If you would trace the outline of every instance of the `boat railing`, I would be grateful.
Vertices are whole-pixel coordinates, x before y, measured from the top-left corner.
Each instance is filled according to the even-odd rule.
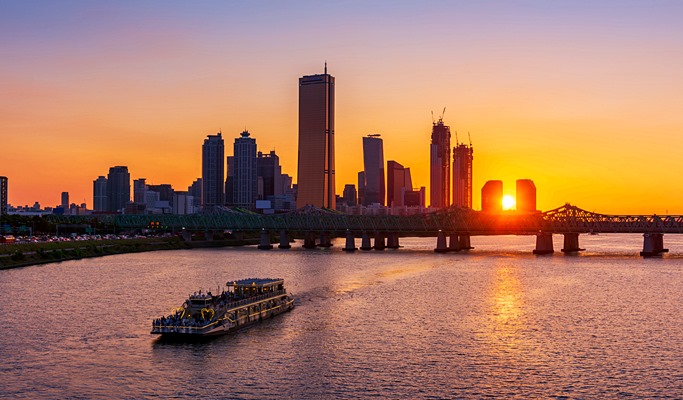
[[[231,302],[227,304],[227,308],[234,308],[251,303],[262,300],[274,297],[281,295],[286,294],[286,289],[281,289],[283,290],[279,290],[259,295],[250,297],[240,300]]]

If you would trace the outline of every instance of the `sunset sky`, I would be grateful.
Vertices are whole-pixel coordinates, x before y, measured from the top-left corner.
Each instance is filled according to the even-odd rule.
[[[322,72],[325,60],[336,81],[336,178],[338,194],[362,169],[362,136],[379,132],[384,140],[385,160],[395,160],[411,168],[414,186],[428,186],[431,111],[438,115],[446,107],[444,121],[465,142],[469,131],[474,148],[474,209],[480,209],[480,190],[486,180],[503,179],[505,193],[514,195],[515,179],[528,178],[536,182],[539,208],[546,211],[569,202],[590,211],[609,213],[683,214],[683,1],[210,1],[194,2],[150,1],[1,1],[0,14],[0,174],[9,178],[9,202],[13,205],[57,206],[62,191],[69,191],[72,202],[92,204],[92,181],[115,165],[127,165],[133,179],[144,177],[151,184],[169,183],[182,191],[201,174],[201,146],[206,135],[222,131],[226,142],[226,155],[232,154],[232,141],[247,127],[261,151],[277,150],[284,172],[296,177],[297,159],[298,77]]]

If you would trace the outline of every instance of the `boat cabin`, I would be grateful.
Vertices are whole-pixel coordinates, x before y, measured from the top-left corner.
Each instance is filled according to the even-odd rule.
[[[228,291],[238,298],[243,298],[255,296],[263,294],[270,294],[284,290],[284,279],[274,279],[268,278],[264,279],[250,278],[249,279],[245,279],[228,282],[226,284]]]

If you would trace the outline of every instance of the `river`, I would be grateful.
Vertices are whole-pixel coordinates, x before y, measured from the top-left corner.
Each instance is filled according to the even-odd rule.
[[[683,397],[683,312],[683,237],[667,234],[664,245],[672,251],[662,258],[646,259],[637,256],[642,247],[641,235],[581,235],[581,246],[588,250],[577,256],[533,256],[533,237],[473,237],[471,252],[434,254],[435,239],[405,238],[399,250],[342,253],[343,239],[330,249],[303,250],[298,242],[291,250],[258,251],[255,247],[179,250],[118,255],[0,271],[0,398],[289,398],[294,399],[535,397],[577,398],[634,397]],[[295,310],[233,334],[200,343],[166,343],[149,334],[152,320],[180,305],[188,294],[199,289],[217,291],[229,280],[251,277],[284,277],[288,290],[297,297]],[[555,250],[562,248],[561,235],[556,235]]]

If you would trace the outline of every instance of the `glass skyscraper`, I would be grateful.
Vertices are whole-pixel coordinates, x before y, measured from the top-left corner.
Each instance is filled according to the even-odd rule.
[[[306,76],[299,79],[299,135],[298,139],[297,208],[312,205],[319,207],[335,208],[336,199],[335,194],[334,103],[335,97],[334,92],[335,78],[328,74],[325,66],[325,74]]]
[[[214,135],[208,135],[202,147],[202,184],[203,184],[201,205],[205,209],[210,209],[213,207],[224,205],[224,142],[220,133]]]
[[[365,178],[363,205],[367,206],[373,204],[385,205],[385,178],[384,169],[383,146],[383,142],[379,134],[373,134],[363,138],[364,180]]]
[[[118,212],[126,207],[126,206],[130,201],[130,175],[126,166],[114,166],[109,169],[109,173],[107,179],[106,189],[108,205],[108,211],[113,212]]]
[[[254,209],[256,204],[257,196],[257,147],[255,138],[249,138],[250,134],[247,130],[242,132],[240,137],[235,139],[233,159],[234,170],[231,174],[233,179],[233,188],[232,201],[234,206],[250,209]]]

